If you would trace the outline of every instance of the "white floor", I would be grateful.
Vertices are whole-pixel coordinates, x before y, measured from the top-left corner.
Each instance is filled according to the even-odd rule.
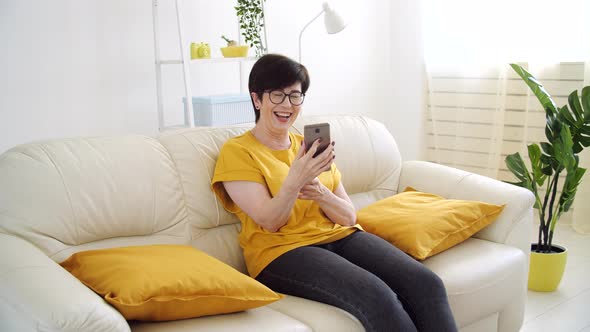
[[[575,232],[569,225],[557,225],[553,242],[567,247],[568,251],[568,258],[565,273],[559,287],[555,292],[547,293],[528,291],[528,296],[524,322],[521,332],[590,332],[590,235],[582,235]]]

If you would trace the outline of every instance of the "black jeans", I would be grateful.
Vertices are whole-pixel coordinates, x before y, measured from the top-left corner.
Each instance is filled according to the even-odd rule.
[[[275,291],[325,303],[338,307],[357,317],[368,332],[377,331],[458,331],[449,306],[446,291],[440,278],[424,266],[388,242],[370,233],[358,231],[342,239],[332,243],[297,248],[282,255],[269,264],[256,279]]]

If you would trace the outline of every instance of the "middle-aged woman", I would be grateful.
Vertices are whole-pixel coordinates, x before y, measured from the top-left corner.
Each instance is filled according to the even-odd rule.
[[[289,129],[299,115],[310,82],[306,67],[284,56],[271,54],[261,57],[254,65],[249,76],[249,87],[257,123],[252,130],[228,140],[220,152],[212,182],[213,189],[227,210],[237,215],[243,225],[239,237],[249,274],[275,291],[329,304],[347,311],[359,319],[367,331],[457,331],[449,305],[444,285],[435,274],[388,242],[374,235],[363,231],[356,223],[355,209],[341,181],[341,175],[333,161],[335,157],[334,142],[325,150],[314,158],[319,142],[314,142],[307,151],[302,136],[290,133]]]

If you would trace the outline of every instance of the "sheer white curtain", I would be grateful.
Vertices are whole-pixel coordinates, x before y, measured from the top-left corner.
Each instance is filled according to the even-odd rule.
[[[580,162],[581,166],[587,169],[587,172],[584,180],[579,187],[573,213],[573,228],[580,233],[586,234],[590,234],[590,204],[588,204],[590,197],[590,148],[586,148],[580,156]],[[585,63],[584,87],[590,85],[590,61]]]
[[[545,121],[544,112],[536,98],[507,64],[514,62],[519,63],[540,80],[559,106],[566,104],[569,93],[590,84],[590,62],[584,62],[590,60],[590,21],[585,16],[590,10],[590,1],[584,0],[547,1],[531,0],[510,1],[422,0],[422,11],[425,57],[428,85],[428,105],[426,125],[427,159],[502,180],[515,180],[503,162],[506,155],[519,151],[525,158],[527,144],[546,140],[544,133]],[[577,194],[576,202],[570,212],[562,217],[561,223],[571,223],[578,232],[590,233],[590,193],[590,168]],[[590,148],[581,157],[583,167],[590,167]]]

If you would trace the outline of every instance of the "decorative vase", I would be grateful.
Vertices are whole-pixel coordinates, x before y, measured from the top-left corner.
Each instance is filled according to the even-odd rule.
[[[564,273],[567,259],[567,249],[564,247],[552,244],[550,253],[546,253],[536,252],[537,244],[532,244],[531,249],[530,265],[529,269],[528,288],[530,290],[542,292],[553,292],[558,286]]]

